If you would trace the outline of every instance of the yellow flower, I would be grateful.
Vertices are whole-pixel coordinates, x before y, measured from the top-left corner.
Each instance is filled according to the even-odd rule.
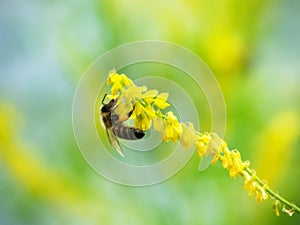
[[[150,128],[152,124],[152,119],[156,117],[156,110],[152,107],[156,106],[160,108],[164,108],[169,105],[166,101],[168,94],[164,93],[159,95],[157,90],[151,90],[147,91],[147,86],[138,87],[133,84],[128,84],[130,85],[123,89],[119,96],[116,109],[116,113],[120,115],[125,114],[129,112],[134,108],[131,118],[134,119],[135,126],[140,129],[146,130]],[[113,74],[111,79],[109,79],[109,82],[115,82],[117,88],[120,83],[116,82],[115,74]],[[112,92],[115,91],[112,86]]]
[[[282,209],[282,212],[286,213],[290,216],[292,216],[294,214],[295,210],[294,208],[288,209],[285,207],[285,204]]]
[[[266,191],[267,187],[267,186],[265,183],[262,187],[256,180],[256,175],[254,171],[252,175],[250,175],[247,171],[243,170],[240,173],[244,179],[245,180],[244,185],[245,190],[248,191],[248,192],[250,196],[254,194],[256,194],[256,200],[257,202],[261,202],[262,200],[266,200],[268,197],[268,195]],[[278,208],[276,209],[275,207],[275,211],[278,216]],[[248,165],[246,166],[249,166],[249,162]],[[246,163],[245,161],[244,165]]]
[[[259,185],[257,185],[256,188],[256,201],[258,202],[262,202],[260,201],[265,200],[269,197],[268,196],[264,188]]]
[[[188,149],[192,147],[196,142],[198,138],[197,134],[194,128],[192,123],[185,123],[187,124],[182,124],[182,136],[181,134],[180,142],[181,144],[184,149]]]
[[[230,152],[230,156],[232,159],[232,164],[230,168],[229,169],[230,176],[236,178],[243,169],[242,161],[240,155],[241,154],[237,151],[235,150],[231,151]]]
[[[135,108],[131,116],[132,119],[134,119],[135,127],[140,128],[138,129],[146,130],[150,128],[152,124],[152,119],[156,117],[155,111],[154,110],[151,105],[148,104],[144,105],[140,102],[138,102],[135,104]]]
[[[215,154],[214,158],[212,162],[212,164],[214,164],[219,160],[220,156],[224,150],[228,149],[227,144],[225,141],[218,137],[220,139],[221,143],[218,143],[218,149],[216,153],[213,154]]]
[[[124,88],[125,87],[131,84],[132,84],[132,80],[131,80],[126,76],[123,74],[119,75],[115,70],[111,70],[113,71],[110,71],[109,76],[107,80],[107,85],[113,84],[112,85],[111,91],[112,95],[116,95],[117,93],[122,91]]]
[[[224,168],[229,170],[230,176],[234,178],[241,174],[241,175],[245,175],[246,174],[242,174],[243,170],[250,165],[250,162],[248,161],[243,162],[241,159],[240,153],[236,150],[229,150],[227,146],[226,145],[223,149],[223,150],[219,155],[218,157],[221,161]]]
[[[248,172],[244,171],[241,172],[241,173],[245,181],[244,184],[244,188],[249,194],[251,197],[256,191],[256,187],[258,184],[255,180],[255,176],[256,176],[255,174],[251,176],[250,176]]]
[[[168,98],[168,93],[161,93],[161,94],[157,96],[154,100],[154,106],[155,104],[158,108],[163,109],[169,106],[170,104],[166,102]]]
[[[249,195],[251,196],[255,194],[256,193],[256,189],[258,185],[259,184],[255,181],[246,181],[244,187],[247,192],[248,190]]]
[[[143,93],[142,97],[147,103],[151,104],[154,100],[155,97],[158,93],[158,91],[154,89],[153,90],[149,90],[144,93]]]
[[[159,116],[153,119],[153,124],[154,130],[158,131],[162,139],[164,138],[166,130],[166,126],[164,120],[160,117]]]
[[[274,200],[273,204],[273,208],[275,211],[275,215],[278,216],[280,215],[279,208],[280,203],[277,199],[275,200]]]
[[[235,178],[240,175],[244,178],[244,188],[248,191],[249,195],[256,195],[256,201],[259,202],[268,198],[269,195],[276,200],[274,208],[277,216],[279,214],[279,201],[288,205],[290,209],[286,209],[283,205],[282,211],[291,215],[296,211],[300,213],[300,209],[296,205],[283,200],[268,187],[266,183],[257,177],[254,171],[249,168],[250,161],[242,161],[240,153],[236,150],[231,150],[227,147],[227,143],[215,133],[207,133],[202,134],[195,131],[192,123],[179,123],[177,117],[170,111],[164,115],[160,110],[164,109],[170,105],[167,101],[168,97],[168,93],[164,93],[158,94],[158,90],[147,90],[146,86],[139,87],[134,85],[130,79],[123,74],[119,75],[114,70],[110,72],[107,84],[111,84],[111,95],[107,96],[112,99],[117,99],[115,112],[120,115],[125,115],[132,111],[131,117],[134,121],[135,127],[144,130],[148,130],[151,126],[153,121],[154,126],[154,130],[158,131],[164,142],[174,141],[175,142],[179,140],[184,149],[188,149],[195,145],[200,158],[204,157],[202,161],[210,163],[215,163],[220,160],[224,168],[228,170],[231,177]],[[205,167],[199,166],[200,170]]]
[[[133,84],[133,82],[123,74],[119,75],[115,70],[111,70],[109,74],[107,81],[107,85],[112,85],[111,90],[111,96],[118,99],[116,105],[115,112],[120,116],[128,114],[133,108],[134,110],[131,117],[134,121],[136,127],[140,129],[146,130],[150,128],[152,124],[152,120],[157,117],[156,115],[158,110],[155,110],[154,107],[157,107],[159,109],[163,109],[170,105],[166,102],[168,97],[168,93],[163,93],[158,95],[158,91],[154,89],[155,90],[147,90],[146,86],[139,87]],[[163,129],[160,129],[161,136],[164,132]],[[174,123],[175,125],[175,132],[178,124]],[[170,134],[171,130],[168,128]],[[176,131],[174,137],[176,136]]]
[[[154,89],[155,90],[150,90],[144,93],[142,99],[148,104],[152,104],[150,105],[156,106],[160,109],[163,109],[169,106],[170,104],[166,102],[168,97],[168,93],[162,93],[158,95],[158,91]]]
[[[166,142],[171,141],[175,142],[180,139],[180,138],[182,131],[182,127],[180,123],[178,122],[177,117],[172,113],[174,112],[169,111],[166,115],[166,121],[165,119],[166,125],[166,130],[165,135],[163,141]]]
[[[130,84],[123,90],[122,91],[119,98],[122,101],[134,102],[134,103],[138,100],[140,100],[143,96],[143,94],[142,93],[148,89],[146,88],[148,87],[144,86],[139,87],[133,84]]]
[[[224,154],[219,156],[219,157],[222,162],[223,168],[227,169],[231,169],[230,168],[233,164],[233,163],[232,159],[230,155],[230,150],[228,148],[224,148],[223,153]]]
[[[199,158],[203,158],[202,157],[206,152],[209,141],[210,143],[211,137],[209,133],[205,132],[203,135],[199,136],[198,135],[198,140],[196,142],[196,147],[198,154]]]
[[[118,100],[116,104],[116,107],[115,112],[120,116],[128,114],[131,110],[133,110],[135,104],[142,96],[142,92],[148,89],[144,86],[140,87],[135,86],[134,84],[130,84],[128,87],[124,88],[118,98]]]
[[[151,127],[152,123],[152,119],[149,118],[145,115],[141,115],[134,120],[135,127],[143,130],[147,130]]]

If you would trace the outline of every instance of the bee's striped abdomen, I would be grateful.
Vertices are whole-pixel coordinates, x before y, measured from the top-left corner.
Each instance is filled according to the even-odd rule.
[[[129,140],[135,140],[143,138],[145,134],[142,130],[132,127],[125,126],[121,123],[114,126],[113,127],[113,131],[114,133],[117,137]]]

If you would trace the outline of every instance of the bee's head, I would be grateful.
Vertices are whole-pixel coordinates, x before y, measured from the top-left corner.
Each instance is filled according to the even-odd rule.
[[[109,103],[105,104],[104,104],[102,100],[103,107],[102,105],[101,109],[101,113],[110,112],[112,111],[113,106],[114,106],[116,101],[115,99],[111,99]]]

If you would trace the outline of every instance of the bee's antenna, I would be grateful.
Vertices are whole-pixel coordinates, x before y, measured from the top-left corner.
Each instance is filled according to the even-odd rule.
[[[106,93],[103,98],[102,101],[102,105],[104,105],[104,101],[107,95],[107,93]]]

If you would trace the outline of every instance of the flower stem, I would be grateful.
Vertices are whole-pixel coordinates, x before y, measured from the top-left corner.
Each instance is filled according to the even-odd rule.
[[[295,204],[290,202],[275,192],[270,188],[266,184],[266,183],[262,181],[259,177],[255,176],[255,179],[262,187],[265,186],[265,189],[267,193],[275,199],[276,199],[282,203],[282,204],[287,206],[291,209],[299,214],[300,214],[300,208],[296,205]],[[250,168],[246,167],[245,169],[250,175],[254,175],[254,173]]]

